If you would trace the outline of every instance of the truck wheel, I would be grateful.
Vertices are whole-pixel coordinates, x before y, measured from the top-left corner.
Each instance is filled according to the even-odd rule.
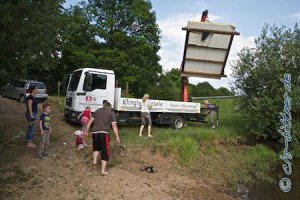
[[[26,99],[24,95],[21,95],[19,100],[20,100],[21,103],[24,103]]]
[[[173,121],[171,126],[173,127],[171,128],[178,129],[182,128],[185,124],[185,119],[181,116],[175,116],[174,120]]]

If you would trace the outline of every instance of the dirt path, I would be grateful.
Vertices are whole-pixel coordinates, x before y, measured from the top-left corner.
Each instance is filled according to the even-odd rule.
[[[104,177],[100,175],[100,164],[96,170],[91,170],[91,148],[87,148],[77,153],[74,146],[75,140],[72,133],[81,127],[70,125],[63,120],[63,114],[53,108],[52,118],[53,130],[53,134],[50,139],[50,157],[45,160],[39,160],[35,158],[35,150],[31,149],[27,149],[21,139],[15,142],[21,150],[15,162],[5,163],[6,167],[10,167],[19,166],[29,177],[27,181],[17,181],[11,184],[5,184],[4,195],[7,199],[98,199],[106,199],[110,200],[117,199],[139,200],[182,199],[223,199],[225,200],[236,199],[226,194],[216,190],[212,184],[204,182],[204,180],[195,180],[189,174],[179,173],[178,167],[173,167],[170,161],[156,153],[147,150],[127,149],[126,156],[120,157],[112,146],[112,156],[108,166],[109,175]],[[24,113],[25,109],[25,105],[11,99],[0,98],[0,128],[1,132],[12,135],[19,131],[25,132],[26,127]],[[152,174],[139,170],[145,164],[150,164],[155,166],[159,171]],[[38,129],[36,129],[34,141],[37,142]],[[39,105],[39,114],[41,111],[41,105]],[[9,176],[9,174],[0,174],[4,176]],[[92,144],[90,138],[88,143]]]

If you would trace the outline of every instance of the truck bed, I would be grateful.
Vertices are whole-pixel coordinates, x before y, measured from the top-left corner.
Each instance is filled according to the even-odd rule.
[[[172,113],[200,113],[200,107],[201,107],[200,103],[188,102],[173,101],[159,100],[155,100],[149,99],[149,101],[152,106],[151,112]],[[140,111],[140,109],[141,99],[131,98],[120,98],[115,102],[115,106],[114,110],[119,111]]]

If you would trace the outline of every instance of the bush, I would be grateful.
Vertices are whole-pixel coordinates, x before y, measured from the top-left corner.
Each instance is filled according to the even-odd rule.
[[[260,37],[255,41],[256,45],[255,49],[244,48],[239,54],[239,59],[233,64],[233,75],[236,79],[234,89],[235,93],[241,97],[237,99],[240,110],[245,120],[247,131],[259,137],[281,140],[282,136],[278,132],[279,127],[282,126],[280,112],[283,112],[284,106],[284,100],[283,96],[287,91],[280,79],[284,79],[284,74],[290,74],[292,88],[288,94],[291,99],[292,107],[291,112],[293,123],[300,119],[300,107],[298,103],[300,100],[300,95],[299,86],[300,80],[299,67],[296,63],[300,63],[300,30],[296,23],[294,30],[286,30],[285,27],[279,28],[275,26],[271,27],[265,26]],[[295,129],[293,139],[297,142],[300,138]]]
[[[172,138],[167,147],[169,152],[169,154],[173,154],[173,155],[177,160],[180,164],[189,164],[197,160],[199,156],[199,150],[198,146],[196,142],[193,138],[184,136],[180,136],[178,137]]]

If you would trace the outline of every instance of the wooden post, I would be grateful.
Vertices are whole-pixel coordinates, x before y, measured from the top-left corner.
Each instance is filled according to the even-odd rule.
[[[125,94],[126,98],[128,98],[128,93],[129,87],[128,80],[126,83],[126,87]]]
[[[61,83],[59,80],[57,84],[58,94],[58,104],[60,104],[60,91]]]

